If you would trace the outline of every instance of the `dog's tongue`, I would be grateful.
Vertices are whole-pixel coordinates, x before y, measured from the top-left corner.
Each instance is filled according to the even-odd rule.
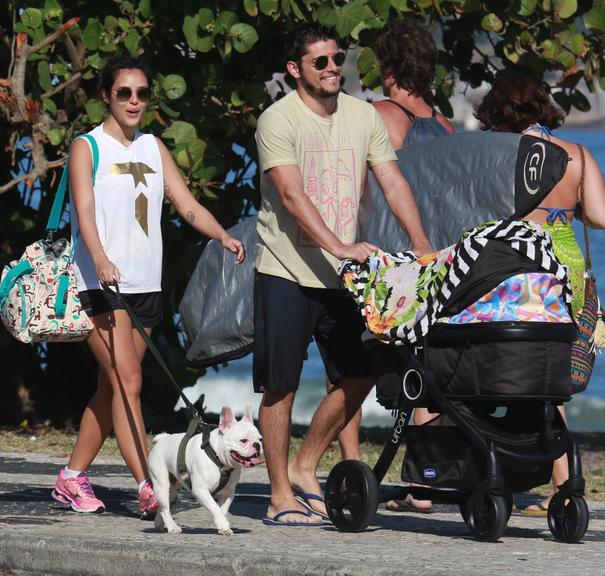
[[[263,460],[259,458],[255,457],[251,457],[253,458],[250,458],[250,463],[253,465],[258,465],[263,463]]]

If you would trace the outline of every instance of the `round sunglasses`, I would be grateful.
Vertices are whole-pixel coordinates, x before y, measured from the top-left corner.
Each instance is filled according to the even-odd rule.
[[[315,69],[319,70],[323,70],[327,67],[329,63],[329,59],[331,58],[334,64],[339,67],[343,65],[346,58],[346,53],[341,51],[334,54],[330,56],[326,55],[319,56],[312,61],[312,65]]]
[[[130,100],[132,96],[133,90],[129,87],[120,87],[120,88],[112,90],[115,95],[118,102],[126,102]],[[151,94],[151,89],[148,87],[143,87],[136,90],[137,99],[143,102],[149,101]]]

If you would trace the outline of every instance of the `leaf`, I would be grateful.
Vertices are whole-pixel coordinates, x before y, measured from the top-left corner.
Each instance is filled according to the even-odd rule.
[[[245,53],[250,51],[259,38],[255,29],[250,25],[243,23],[239,23],[232,26],[230,30],[230,34],[235,50],[240,53]]]
[[[272,16],[278,12],[279,3],[278,0],[259,0],[259,7],[261,12],[266,15]]]
[[[134,57],[138,55],[139,47],[140,36],[136,29],[131,28],[127,34],[124,40],[124,44],[130,54],[130,55]]]
[[[44,111],[52,115],[52,116],[56,115],[57,111],[57,106],[53,100],[49,98],[43,98],[42,101],[42,107]]]
[[[173,109],[168,106],[164,101],[160,100],[158,103],[161,110],[171,118],[175,119],[179,117],[179,113]]]
[[[582,112],[588,112],[591,108],[590,103],[584,94],[579,90],[573,90],[570,100],[571,100],[571,103],[574,107]]]
[[[197,43],[195,47],[196,50],[205,53],[210,52],[214,47],[215,43],[214,42],[214,36],[206,36],[198,38]]]
[[[179,75],[174,74],[170,74],[164,78],[163,82],[161,86],[169,100],[175,100],[179,98],[184,95],[187,89],[187,85],[183,77]]]
[[[576,64],[576,59],[574,55],[570,52],[566,50],[562,50],[557,56],[556,59],[559,63],[563,65],[566,70],[571,68]]]
[[[586,28],[596,30],[601,32],[605,32],[605,0],[598,0],[594,2],[591,10],[585,14],[583,18]]]
[[[482,19],[481,23],[481,27],[486,31],[499,32],[503,30],[504,24],[500,18],[494,13],[489,13]]]
[[[205,142],[198,138],[194,138],[185,142],[185,144],[180,146],[176,154],[176,158],[177,162],[182,168],[190,170],[195,168],[202,161],[207,145]]]
[[[94,52],[94,53],[87,57],[86,61],[88,65],[97,70],[102,70],[105,65],[106,61],[98,52]]]
[[[577,12],[577,0],[552,0],[553,6],[556,13],[563,19],[569,18]]]
[[[43,20],[42,13],[39,9],[35,8],[26,8],[21,15],[21,21],[27,26],[35,30],[41,27]]]
[[[151,4],[150,0],[141,0],[139,4],[139,12],[143,18],[148,19],[151,17],[152,13]]]
[[[198,37],[199,17],[197,14],[194,16],[185,16],[182,27],[183,33],[188,44],[192,49],[197,49]]]
[[[42,89],[46,92],[52,90],[52,82],[51,78],[50,71],[47,60],[42,60],[38,62],[37,70],[38,72],[38,82]]]
[[[548,59],[552,60],[556,59],[557,56],[561,50],[561,46],[559,42],[547,39],[540,44],[542,51],[543,56]]]
[[[48,130],[47,135],[50,142],[53,146],[58,146],[62,142],[64,138],[67,130],[63,127],[56,127]]]
[[[511,62],[515,64],[519,62],[521,56],[518,52],[514,44],[505,44],[503,47],[503,52],[506,58]]]
[[[336,31],[341,38],[344,38],[350,35],[359,22],[363,19],[364,11],[364,6],[363,1],[357,0],[352,0],[351,2],[346,4],[341,8],[336,10],[336,22],[335,27]]]
[[[366,74],[374,67],[380,66],[379,65],[377,58],[372,48],[368,47],[363,47],[359,53],[357,60],[357,67],[360,74]]]
[[[219,32],[228,32],[233,26],[237,24],[238,20],[237,14],[231,11],[224,11],[219,14],[216,20],[215,24]]]
[[[180,144],[186,141],[197,137],[197,133],[195,127],[190,123],[178,120],[176,120],[162,133],[162,137],[172,139],[176,144]]]
[[[206,31],[211,31],[210,27],[215,25],[214,15],[211,9],[203,8],[199,10],[197,15],[199,27]]]
[[[104,117],[106,112],[106,106],[104,102],[97,99],[92,98],[86,101],[84,106],[87,114],[91,122],[95,124],[100,123]]]
[[[63,20],[63,9],[57,0],[45,0],[44,5],[44,19],[52,19]]]
[[[400,12],[408,12],[412,10],[409,6],[408,4],[408,0],[391,0],[391,6]]]
[[[99,46],[99,39],[101,35],[102,31],[102,26],[98,19],[94,18],[90,18],[87,22],[85,29],[83,31],[83,35],[84,43],[86,47],[89,51],[96,51]]]
[[[255,0],[243,0],[243,5],[245,10],[248,15],[252,17],[256,17],[258,14],[258,8],[257,1]]]
[[[583,34],[574,34],[570,40],[571,49],[573,53],[577,56],[582,56],[586,50],[586,46],[585,39]]]
[[[521,15],[526,16],[534,14],[537,4],[537,0],[521,0],[519,8],[517,13]]]
[[[556,103],[567,113],[569,113],[571,106],[570,97],[569,99],[568,95],[561,91],[551,94]]]
[[[337,21],[337,14],[333,7],[329,3],[325,3],[320,6],[315,15],[318,22],[324,26],[330,27],[334,27]]]

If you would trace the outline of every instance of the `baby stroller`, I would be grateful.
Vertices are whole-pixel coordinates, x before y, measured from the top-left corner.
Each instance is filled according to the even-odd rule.
[[[561,279],[567,275],[549,250],[547,235],[534,234],[532,225],[511,220],[480,227],[476,237],[470,233],[468,247],[480,236],[486,240],[471,263],[468,251],[459,250],[457,257],[466,269],[463,275],[454,261],[434,300],[429,303],[424,318],[411,329],[386,329],[381,341],[369,338],[377,384],[377,400],[396,415],[390,438],[373,470],[359,461],[343,461],[333,468],[327,480],[325,496],[328,514],[339,531],[363,531],[375,515],[378,503],[407,496],[457,504],[469,531],[477,540],[496,541],[503,534],[513,508],[513,495],[550,482],[553,462],[566,452],[569,463],[569,478],[551,500],[547,511],[548,527],[557,541],[580,542],[588,527],[589,515],[585,499],[579,451],[556,406],[569,400],[570,350],[577,331],[569,315],[562,322],[525,320],[460,323],[449,323],[451,318],[506,280],[520,274],[540,273]],[[408,441],[401,479],[414,485],[379,492],[379,487],[404,437]],[[409,425],[411,412],[420,405],[437,414],[430,422],[417,426]],[[565,287],[559,298],[565,299]]]

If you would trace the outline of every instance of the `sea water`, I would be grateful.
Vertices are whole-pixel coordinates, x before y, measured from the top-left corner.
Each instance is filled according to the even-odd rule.
[[[252,404],[257,415],[261,395],[252,392],[252,359],[248,356],[216,371],[210,370],[192,387],[186,390],[188,397],[196,400],[200,394],[205,394],[205,406],[208,411],[218,413],[223,405],[229,405],[241,413],[246,404]],[[597,355],[597,361],[589,387],[585,392],[573,398],[567,406],[570,428],[576,431],[605,431],[605,353]],[[317,349],[313,343],[309,350],[309,358],[305,361],[299,389],[293,407],[293,422],[307,425],[325,393],[326,389],[324,369]],[[605,174],[605,132],[584,130],[560,130],[556,134],[564,139],[581,143],[589,149]],[[605,231],[591,230],[589,234],[594,271],[599,285],[599,293],[605,306]],[[390,426],[393,421],[391,414],[380,406],[373,391],[363,404],[362,426]],[[576,226],[576,233],[582,246],[582,226]],[[177,406],[182,406],[182,400]]]

